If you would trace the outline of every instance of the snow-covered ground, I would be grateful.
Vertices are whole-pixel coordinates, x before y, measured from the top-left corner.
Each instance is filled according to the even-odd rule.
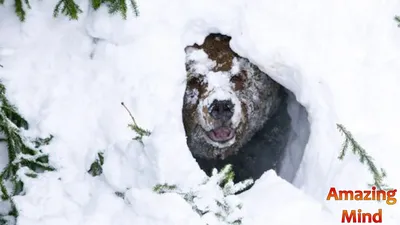
[[[125,22],[119,15],[109,16],[105,7],[96,12],[89,10],[87,1],[80,1],[84,12],[78,21],[70,21],[65,17],[51,18],[55,2],[31,0],[32,10],[28,11],[26,22],[21,25],[14,14],[11,1],[0,7],[0,65],[0,77],[8,89],[8,96],[31,125],[28,135],[40,136],[55,135],[53,142],[43,150],[50,154],[51,161],[59,168],[58,172],[45,174],[26,183],[26,195],[14,198],[20,210],[19,225],[136,224],[203,224],[198,215],[177,195],[157,195],[150,190],[156,184],[165,182],[182,186],[193,186],[205,177],[187,148],[181,115],[186,73],[184,47],[200,42],[211,32],[220,32],[232,36],[231,47],[240,55],[248,58],[273,78],[295,94],[297,100],[308,110],[311,127],[311,134],[298,175],[291,185],[269,171],[248,191],[240,195],[244,208],[243,224],[340,224],[342,209],[360,209],[368,213],[383,207],[383,224],[400,224],[400,206],[366,202],[334,202],[325,200],[330,187],[350,189],[365,189],[372,178],[365,167],[360,165],[357,158],[350,154],[342,163],[337,160],[342,140],[335,123],[343,123],[376,160],[378,166],[382,166],[387,170],[389,186],[399,189],[400,185],[397,151],[400,147],[400,140],[396,135],[400,122],[400,88],[400,30],[392,18],[400,12],[400,1],[325,0],[279,0],[201,0],[148,0],[138,1],[140,17],[135,18],[130,15]],[[132,121],[120,102],[126,103],[139,125],[152,131],[152,135],[144,140],[144,145],[131,140],[136,134],[126,126]],[[100,150],[105,153],[104,175],[95,179],[86,172]],[[116,196],[114,191],[126,191],[126,201]]]

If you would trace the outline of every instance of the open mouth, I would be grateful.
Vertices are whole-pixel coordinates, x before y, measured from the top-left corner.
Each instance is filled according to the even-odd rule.
[[[234,137],[234,131],[232,128],[224,127],[218,127],[220,128],[216,128],[208,132],[207,131],[207,135],[212,141],[219,142],[226,142],[230,140]]]

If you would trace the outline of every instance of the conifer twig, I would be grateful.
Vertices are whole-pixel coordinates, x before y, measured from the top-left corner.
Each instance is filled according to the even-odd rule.
[[[93,177],[101,175],[103,171],[102,167],[104,163],[104,153],[102,152],[98,152],[97,156],[95,160],[91,165],[89,170],[87,172],[93,176]]]
[[[19,18],[21,22],[24,22],[25,20],[26,13],[24,9],[23,8],[22,4],[23,4],[21,0],[15,0],[15,12],[16,14]]]
[[[242,223],[242,217],[234,215],[235,212],[242,209],[242,203],[239,201],[228,201],[227,198],[232,198],[239,191],[243,190],[253,184],[252,179],[233,184],[234,173],[230,164],[228,164],[219,171],[214,169],[211,177],[207,177],[205,181],[200,184],[200,187],[191,188],[188,190],[183,190],[175,185],[170,185],[166,183],[154,186],[153,191],[159,194],[171,193],[175,193],[181,196],[188,204],[192,206],[192,210],[199,214],[201,217],[210,213],[223,223],[220,224],[238,225]],[[214,188],[221,194],[216,195],[209,200],[209,205],[204,205],[205,197],[202,193],[205,191],[208,193]],[[202,199],[202,203],[198,206],[198,199]]]
[[[51,138],[41,139],[36,144],[35,148],[30,147],[27,139],[21,135],[21,129],[28,129],[28,122],[18,113],[16,107],[11,104],[5,96],[6,92],[4,85],[0,82],[0,131],[2,134],[0,141],[5,142],[7,146],[8,160],[8,164],[4,167],[0,173],[0,192],[2,200],[6,201],[10,201],[11,208],[7,215],[17,219],[18,215],[18,211],[12,197],[23,193],[24,184],[18,174],[21,169],[25,169],[25,175],[32,178],[37,177],[37,173],[45,171],[53,171],[56,169],[48,164],[48,155],[42,153],[38,147],[49,142]],[[6,182],[11,185],[6,187]]]
[[[399,22],[398,23],[398,27],[400,27],[400,16],[396,16],[394,17],[395,21]]]
[[[130,0],[133,10],[133,11],[135,15],[135,16],[139,16],[140,14],[138,7],[138,6],[135,0]]]
[[[373,184],[368,184],[371,186],[376,186],[378,190],[384,190],[389,189],[387,185],[383,182],[384,178],[386,178],[386,174],[385,170],[381,168],[379,170],[374,163],[374,159],[369,155],[368,154],[366,150],[362,147],[360,145],[354,138],[352,134],[341,124],[337,124],[337,129],[345,136],[345,140],[343,144],[338,159],[343,160],[349,147],[350,147],[353,153],[354,154],[359,156],[359,159],[362,164],[366,164],[370,172],[372,173],[374,181]]]
[[[121,104],[126,110],[130,116],[134,124],[137,125],[135,120],[132,114],[129,109],[128,109],[124,103],[125,102],[121,102]]]
[[[104,3],[108,9],[109,14],[113,14],[118,12],[122,15],[123,19],[127,19],[127,9],[128,11],[127,1],[129,1],[133,10],[134,15],[139,17],[139,12],[137,4],[135,0],[91,0],[91,6],[95,11]],[[78,4],[73,0],[58,0],[58,1],[53,11],[53,17],[57,17],[61,13],[73,20],[78,20],[79,14],[83,12],[80,8]],[[14,0],[14,11],[17,16],[21,22],[24,22],[26,18],[26,12],[23,5],[25,5],[27,9],[31,9],[30,0]],[[0,5],[4,4],[5,0],[0,0]]]
[[[118,12],[120,13],[123,19],[126,19],[127,17],[128,6],[127,2],[128,0],[91,0],[93,9],[96,10],[103,4],[105,4],[108,8],[109,15],[110,14],[114,14]],[[139,12],[137,4],[135,0],[129,0],[134,14],[135,16],[139,16]]]
[[[143,142],[142,140],[144,136],[150,136],[151,134],[151,132],[140,127],[136,122],[132,114],[128,108],[127,108],[123,102],[121,102],[121,104],[126,110],[129,114],[133,122],[133,124],[128,124],[128,128],[129,127],[136,132],[138,136],[137,136],[133,139],[136,140],[143,144]]]
[[[79,5],[74,2],[74,0],[59,0],[59,2],[57,3],[53,12],[53,17],[57,17],[59,15],[60,11],[65,15],[74,20],[78,20],[78,14],[84,12],[80,9]]]

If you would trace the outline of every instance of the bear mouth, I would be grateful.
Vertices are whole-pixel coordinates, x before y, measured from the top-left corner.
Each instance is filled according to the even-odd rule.
[[[216,128],[208,132],[207,131],[207,135],[212,141],[222,143],[226,142],[234,138],[235,134],[234,130],[232,128],[226,127],[218,127],[220,128]]]

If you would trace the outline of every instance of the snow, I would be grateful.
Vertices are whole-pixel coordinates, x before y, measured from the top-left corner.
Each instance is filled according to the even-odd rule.
[[[268,171],[257,181],[250,192],[244,192],[242,195],[244,200],[243,203],[245,211],[244,220],[244,224],[261,224],[267,221],[272,224],[283,224],[287,225],[292,224],[299,224],[299,221],[306,221],[307,224],[340,224],[335,222],[336,218],[324,210],[321,204],[316,201],[309,196],[303,195],[305,194],[280,178],[272,171]],[[264,208],[259,206],[266,204],[274,206],[272,207]],[[257,199],[257,204],[253,204],[255,199]]]
[[[296,101],[296,97],[290,92],[288,92],[288,105],[287,109],[291,120],[291,132],[289,136],[288,142],[281,167],[279,176],[292,183],[297,173],[303,157],[305,148],[309,139],[310,133],[310,124],[308,120],[308,115],[306,109],[300,104]]]
[[[205,224],[213,225],[224,224],[233,224],[243,219],[243,205],[239,197],[235,193],[244,189],[254,182],[251,179],[235,184],[230,180],[225,182],[223,181],[227,178],[224,176],[232,170],[232,166],[226,166],[221,171],[213,170],[211,177],[198,184],[193,186],[189,189],[181,189],[180,187],[174,186],[166,188],[165,186],[157,187],[156,192],[161,194],[170,193],[175,193],[181,196],[186,202],[192,206],[193,211],[196,211]],[[223,185],[222,188],[219,184]]]
[[[193,71],[193,76],[195,76],[201,74],[205,75],[209,73],[216,63],[212,60],[210,60],[204,50],[191,48],[189,47],[187,50],[187,54],[186,59],[187,61],[192,63],[191,68],[190,66],[189,71]]]
[[[378,1],[310,0],[297,1],[293,0],[219,0],[176,0],[164,1],[154,0],[138,2],[141,17],[122,20],[118,14],[110,16],[104,7],[96,11],[88,10],[88,1],[77,1],[84,11],[79,21],[71,21],[63,17],[52,19],[52,11],[56,2],[31,1],[32,9],[28,11],[25,24],[20,25],[13,11],[11,0],[0,7],[0,34],[0,53],[0,77],[6,86],[8,99],[14,103],[31,125],[28,134],[32,136],[55,135],[52,144],[43,148],[59,171],[25,181],[26,195],[15,197],[20,213],[18,225],[51,224],[203,224],[199,217],[181,197],[171,194],[159,196],[150,190],[157,183],[167,183],[190,187],[203,179],[204,175],[187,149],[181,114],[186,77],[184,48],[195,43],[201,44],[208,32],[220,32],[232,36],[231,47],[240,55],[249,59],[295,95],[296,100],[307,109],[310,134],[298,173],[294,176],[295,166],[286,172],[285,179],[291,181],[293,185],[269,172],[256,182],[254,187],[240,196],[246,210],[242,224],[298,224],[300,220],[310,224],[340,224],[342,209],[360,208],[374,213],[380,206],[383,210],[383,224],[400,224],[400,204],[389,206],[383,203],[361,202],[337,202],[325,200],[330,187],[365,190],[372,178],[364,166],[359,165],[357,157],[349,154],[342,163],[336,159],[343,140],[334,123],[342,123],[388,173],[388,183],[395,188],[400,188],[396,152],[400,147],[400,142],[396,135],[399,126],[400,68],[400,30],[392,18],[400,12],[400,2],[395,0]],[[126,126],[131,122],[129,115],[121,106],[121,101],[126,104],[140,126],[151,131],[151,136],[144,138],[143,145],[131,140],[135,133]],[[105,154],[104,175],[94,178],[86,172],[100,150]],[[285,163],[301,158],[293,143]],[[296,141],[303,143],[301,124],[297,124],[299,137]],[[116,191],[125,191],[126,200],[114,195]],[[293,107],[292,115],[306,118]],[[0,153],[0,163],[4,164],[4,153]]]

